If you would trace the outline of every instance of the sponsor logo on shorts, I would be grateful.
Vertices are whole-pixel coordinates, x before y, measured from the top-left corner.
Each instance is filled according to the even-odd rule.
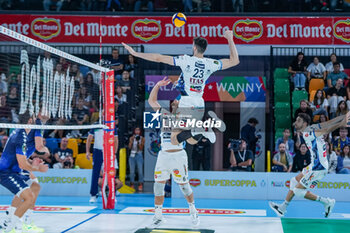
[[[174,176],[180,178],[181,178],[181,175],[179,175],[179,170],[178,169],[174,169],[173,172]]]
[[[193,178],[189,180],[190,185],[194,187],[196,187],[200,185],[201,183],[200,179],[194,178]]]

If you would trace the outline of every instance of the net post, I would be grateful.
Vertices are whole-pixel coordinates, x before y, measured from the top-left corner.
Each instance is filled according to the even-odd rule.
[[[104,149],[103,153],[104,161],[104,177],[103,181],[109,188],[109,193],[107,198],[105,194],[102,195],[103,199],[103,209],[115,209],[115,154],[114,141],[115,119],[114,92],[114,72],[113,70],[106,73],[102,73],[102,77],[104,85],[103,89],[104,91],[104,124],[108,127],[104,131]],[[103,189],[102,192],[106,192]]]

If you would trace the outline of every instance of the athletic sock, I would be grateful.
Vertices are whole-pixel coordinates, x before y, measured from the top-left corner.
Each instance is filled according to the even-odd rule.
[[[162,205],[155,205],[155,215],[157,218],[161,218],[162,216]]]
[[[323,197],[317,196],[316,201],[321,202],[323,204],[327,204],[328,203],[328,199]]]
[[[25,214],[24,217],[24,223],[28,225],[30,225],[32,223],[32,219],[33,211],[32,209],[28,209]]]
[[[285,211],[287,207],[289,204],[289,202],[285,200],[279,207],[281,210]]]
[[[188,202],[190,213],[196,210],[195,203],[194,202],[190,203]]]

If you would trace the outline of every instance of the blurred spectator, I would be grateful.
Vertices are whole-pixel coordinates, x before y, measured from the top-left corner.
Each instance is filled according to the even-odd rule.
[[[336,173],[337,163],[337,156],[335,152],[331,150],[331,147],[328,141],[325,142],[326,144],[327,158],[329,166],[328,169],[328,173],[334,174]]]
[[[184,5],[184,12],[193,12],[193,9],[192,0],[182,0]]]
[[[243,12],[244,10],[244,5],[243,0],[232,0],[232,3],[234,12]]]
[[[6,96],[0,96],[0,122],[3,123],[11,123],[12,121],[12,117],[11,108],[7,105],[6,100],[7,99]]]
[[[256,147],[256,143],[258,140],[258,138],[255,133],[256,131],[256,125],[259,123],[257,119],[255,118],[250,118],[245,126],[242,127],[241,132],[241,138],[245,140],[248,145],[247,146],[248,150],[252,151],[253,155],[255,155]]]
[[[79,101],[79,99],[83,99],[84,101],[83,100],[83,105],[84,109],[90,110],[91,106],[92,98],[91,94],[88,92],[86,87],[84,86],[79,89],[78,95],[76,99],[76,103],[80,102]]]
[[[43,160],[45,164],[47,164],[51,169],[52,167],[52,159],[51,154],[46,152],[45,154],[42,154],[36,151],[32,154],[31,158],[33,159],[35,158],[39,158]],[[47,139],[43,138],[43,145],[46,146],[46,140]]]
[[[63,57],[60,57],[59,62],[62,66],[62,71],[65,72],[67,71],[68,67],[70,67],[70,63]]]
[[[337,108],[339,103],[345,99],[347,94],[346,91],[346,90],[343,86],[343,78],[342,80],[341,78],[337,80],[336,85],[331,88],[330,87],[327,91],[327,95],[328,101],[330,108],[330,118],[334,118],[336,115]]]
[[[149,12],[153,12],[154,9],[153,4],[153,0],[136,0],[135,4],[134,11],[140,11],[142,6],[147,5],[148,11]]]
[[[16,113],[19,110],[20,100],[19,101],[18,91],[16,87],[14,86],[13,85],[10,89],[10,91],[9,95],[8,95],[6,100],[7,106],[11,108],[11,109],[15,109]]]
[[[328,74],[334,71],[334,63],[338,62],[337,61],[337,57],[335,53],[332,53],[330,56],[330,62],[329,62],[325,65],[326,71],[327,69]],[[344,71],[344,67],[343,67],[342,63],[339,63],[340,68],[339,69],[340,71]]]
[[[53,155],[54,153],[54,158],[56,163],[53,166],[54,169],[71,168],[73,168],[74,163],[73,156],[73,152],[71,149],[67,148],[68,143],[68,139],[66,138],[62,138],[61,140],[60,147],[54,150]]]
[[[305,143],[302,143],[298,149],[297,148],[296,153],[293,159],[293,164],[292,171],[294,172],[298,172],[302,171],[304,167],[308,166],[311,162],[311,155]]]
[[[60,130],[56,129],[52,131],[49,131],[48,133],[48,137],[53,138],[62,138],[67,136],[68,132],[67,130]],[[68,124],[68,120],[67,120],[63,118],[58,118],[60,119],[55,120],[54,124],[59,125],[66,125]]]
[[[8,87],[6,75],[3,73],[2,72],[0,79],[0,95],[4,94],[7,95],[8,91]]]
[[[308,102],[305,100],[301,100],[300,103],[300,107],[295,111],[294,118],[295,120],[298,117],[299,113],[305,113],[309,115],[311,120],[312,118],[313,120],[313,114],[311,108],[309,106]]]
[[[62,7],[64,1],[62,0],[43,0],[43,7],[44,11],[50,11],[52,6],[55,6],[56,7],[56,11],[60,11]]]
[[[307,65],[307,63],[304,58],[304,54],[302,52],[298,52],[298,53],[296,57],[291,63],[289,67],[288,71],[292,76],[292,80],[294,83],[295,90],[296,90],[300,89],[305,90],[305,86],[306,78],[305,74]]]
[[[143,189],[143,152],[145,140],[143,136],[142,138],[141,132],[141,128],[137,127],[134,130],[133,135],[129,138],[129,142],[128,147],[130,150],[129,162],[130,176],[131,187],[134,188],[135,178],[135,168],[137,165],[138,173],[138,178],[139,183],[138,190],[140,193]]]
[[[291,153],[294,154],[294,142],[293,140],[289,138],[291,133],[290,130],[291,129],[285,128],[283,132],[283,137],[277,139],[275,145],[275,151],[278,151],[279,145],[279,144],[284,143],[286,147],[286,150]]]
[[[124,65],[123,61],[122,60],[119,56],[119,49],[115,48],[113,48],[112,51],[112,59],[110,61],[111,65],[110,63],[111,69],[115,70],[114,71],[115,77],[117,79],[121,79],[121,75],[123,71]]]
[[[345,101],[343,100],[339,102],[336,113],[336,116],[346,115],[349,110],[347,105]]]
[[[339,137],[336,138],[333,142],[333,149],[336,153],[338,155],[340,154],[344,147],[346,145],[350,144],[350,140],[348,136],[348,131],[346,127],[343,127],[339,129]]]
[[[82,1],[80,0],[63,0],[62,10],[67,11],[75,11],[82,10]]]
[[[124,93],[128,90],[130,90],[131,89],[130,84],[130,73],[128,71],[124,70],[122,74],[122,78],[121,80],[117,80],[116,85],[121,87]]]
[[[100,85],[101,83],[101,74],[98,70],[92,69],[92,70],[87,73],[87,74],[91,74],[93,76],[93,80],[95,84]]]
[[[20,90],[21,82],[21,74],[11,73],[11,75],[9,77],[9,88],[7,88],[11,90],[12,87],[16,87],[18,92]]]
[[[326,80],[326,69],[323,64],[319,62],[319,58],[316,56],[315,56],[312,63],[308,66],[307,71],[308,71],[307,76],[309,81],[312,79],[321,79]]]
[[[117,10],[122,10],[122,6],[120,1],[118,0],[107,0],[107,5],[106,10],[109,11],[114,10],[112,11]]]
[[[130,73],[130,77],[133,78],[135,77],[134,71],[138,66],[138,64],[136,62],[136,58],[130,54],[128,55],[128,59],[126,63],[125,64],[124,70],[126,70]]]
[[[126,94],[123,94],[123,90],[122,89],[120,86],[117,86],[115,90],[116,95],[115,96],[114,98],[118,101],[119,104],[124,104],[122,103],[127,102],[127,98]]]
[[[73,119],[77,121],[75,122],[80,125],[82,125],[88,121],[88,117],[89,113],[87,109],[85,108],[84,107],[84,99],[79,97],[77,107],[74,111],[73,114]]]
[[[272,168],[272,171],[277,172],[291,172],[293,165],[293,159],[291,155],[290,155],[288,151],[286,151],[286,147],[284,143],[282,143],[279,145],[279,149],[278,153],[275,154],[272,161],[274,165]]]
[[[193,170],[201,170],[200,168],[202,164],[202,170],[209,171],[210,169],[210,141],[203,137],[197,144],[193,146],[192,160],[193,166]]]
[[[328,106],[329,106],[328,101],[325,97],[325,94],[323,90],[319,89],[315,94],[313,102],[310,102],[310,106],[313,112],[313,116],[323,114],[327,116],[328,116],[328,110],[327,112]]]
[[[2,153],[5,147],[6,143],[8,139],[8,136],[2,136],[1,138],[0,149],[0,153]]]
[[[328,88],[335,86],[338,79],[342,79],[344,81],[346,79],[348,79],[348,77],[344,72],[340,71],[340,64],[337,62],[336,61],[333,65],[334,69],[331,73],[328,74],[327,79]]]
[[[64,74],[64,69],[63,71],[62,64],[61,63],[57,63],[55,69],[55,74],[56,72],[60,75]]]
[[[230,162],[232,171],[252,171],[252,166],[253,160],[254,158],[253,153],[251,150],[247,149],[247,144],[244,138],[241,139],[241,143],[239,146],[239,151],[235,151],[231,149],[230,150]],[[229,147],[230,149],[230,144]]]
[[[338,157],[337,162],[337,170],[336,168],[337,174],[350,174],[350,156],[349,151],[350,153],[350,147],[349,145],[345,145],[342,151]]]
[[[324,114],[320,114],[319,116],[319,120],[318,123],[323,123],[327,121],[328,121],[328,117]]]
[[[73,64],[70,68],[70,69],[69,75],[71,76],[73,76],[77,79],[75,80],[81,80],[83,79],[83,75],[81,73],[79,69],[79,66],[77,64]],[[82,81],[78,81],[80,82]]]

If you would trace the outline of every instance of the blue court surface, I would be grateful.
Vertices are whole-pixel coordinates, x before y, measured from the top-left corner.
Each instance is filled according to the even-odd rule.
[[[187,212],[187,202],[183,199],[165,198],[164,208],[166,221],[160,228],[171,230],[151,229],[144,229],[151,224],[153,216],[153,194],[122,194],[117,197],[116,210],[103,210],[102,205],[101,197],[95,205],[89,205],[89,197],[55,197],[39,196],[34,217],[35,223],[39,226],[45,228],[45,232],[85,232],[104,233],[162,232],[172,233],[187,232],[205,232],[228,233],[232,232],[249,233],[264,233],[323,232],[349,232],[350,222],[350,202],[337,202],[332,215],[328,220],[323,217],[323,205],[319,203],[310,201],[295,201],[290,204],[286,216],[280,220],[268,206],[268,201],[258,200],[229,200],[197,199],[195,203],[200,212],[201,224],[196,228],[192,227],[190,218]],[[12,196],[0,196],[0,217],[4,217],[4,211],[12,200]]]

